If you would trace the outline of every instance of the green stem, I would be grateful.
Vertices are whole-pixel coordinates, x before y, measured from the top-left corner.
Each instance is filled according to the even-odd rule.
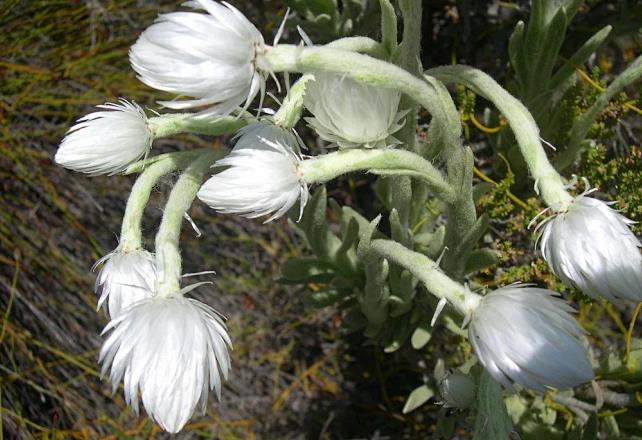
[[[381,88],[396,89],[407,95],[426,108],[441,127],[439,131],[445,143],[459,145],[462,128],[456,108],[443,102],[443,98],[435,86],[435,82],[427,81],[414,76],[398,66],[365,55],[327,47],[305,47],[289,45],[279,45],[275,47],[267,47],[264,56],[270,67],[275,72],[312,72],[316,70],[331,72],[346,76],[358,82]]]
[[[383,149],[350,149],[335,152],[305,160],[300,163],[300,171],[305,182],[309,184],[326,182],[343,174],[356,171],[367,171],[381,175],[403,175],[416,178],[426,183],[436,196],[447,202],[451,202],[456,198],[456,194],[437,169],[428,161],[416,154],[405,150]]]
[[[428,291],[440,299],[444,298],[450,302],[461,315],[467,318],[478,305],[482,298],[481,296],[472,292],[466,287],[453,280],[440,270],[437,263],[420,253],[412,251],[400,244],[391,240],[375,239],[370,244],[370,249],[385,258],[405,268],[414,276],[424,283]]]
[[[612,98],[626,87],[642,77],[642,55],[637,58],[621,73],[617,77],[597,99],[593,104],[572,126],[569,137],[569,145],[566,150],[559,155],[555,163],[557,169],[562,170],[572,164],[577,158],[582,148],[582,144],[591,126],[602,112]]]
[[[357,36],[353,37],[347,37],[336,40],[325,45],[325,47],[329,48],[361,53],[366,54],[379,59],[384,59],[387,55],[385,47],[380,43],[368,37]]]
[[[128,199],[122,223],[119,248],[124,252],[128,252],[136,250],[140,248],[142,239],[141,228],[143,214],[153,188],[159,179],[163,176],[185,166],[199,156],[202,155],[204,150],[194,150],[196,151],[178,152],[165,154],[154,157],[154,161],[143,166],[138,165],[147,161],[140,161],[129,168],[136,167],[142,171],[132,188],[130,195]]]
[[[156,236],[156,257],[158,272],[157,296],[166,296],[174,294],[180,291],[181,261],[179,243],[182,221],[187,211],[192,204],[204,177],[214,162],[224,156],[225,152],[209,150],[203,153],[187,167],[175,184],[167,201],[160,227]]]
[[[251,122],[252,118],[232,116],[216,116],[212,118],[203,118],[187,113],[179,114],[167,114],[156,117],[148,118],[148,125],[154,139],[163,138],[182,133],[188,133],[208,135],[222,135],[234,133],[244,126]]]
[[[494,104],[507,120],[514,134],[526,163],[545,203],[555,210],[562,210],[573,200],[567,191],[560,175],[550,163],[539,138],[539,130],[531,114],[523,104],[509,93],[487,74],[470,66],[459,65],[436,67],[425,72],[446,83],[461,83]]]

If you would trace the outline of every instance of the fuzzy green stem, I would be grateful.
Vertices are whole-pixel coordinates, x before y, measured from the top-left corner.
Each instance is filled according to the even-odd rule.
[[[381,15],[381,24],[382,44],[385,48],[389,56],[393,54],[397,47],[398,41],[397,19],[395,10],[390,1],[391,0],[379,0]]]
[[[370,244],[370,249],[385,258],[405,268],[414,276],[424,283],[428,291],[440,299],[445,297],[463,317],[468,317],[478,305],[482,298],[481,296],[472,292],[462,285],[453,280],[440,270],[437,263],[420,253],[412,251],[395,241],[379,239],[375,239]]]
[[[426,73],[446,83],[460,83],[492,102],[505,117],[514,133],[522,154],[535,181],[540,194],[545,203],[555,210],[563,210],[573,199],[566,190],[562,178],[549,161],[539,137],[539,130],[534,119],[526,107],[497,83],[493,78],[479,70],[465,65],[454,65],[452,66],[443,66],[428,70]]]
[[[226,152],[208,150],[190,164],[176,182],[167,201],[160,227],[156,236],[156,258],[158,271],[157,296],[169,296],[180,291],[180,279],[182,270],[179,243],[182,221],[187,211],[191,206],[204,177],[214,162],[224,156]]]
[[[451,202],[456,198],[456,194],[442,175],[431,163],[420,156],[409,151],[389,149],[349,149],[335,152],[302,161],[300,165],[300,171],[305,182],[309,184],[326,182],[343,174],[356,171],[366,171],[380,175],[403,175],[416,178],[426,183],[436,196],[447,202]]]
[[[251,122],[253,118],[230,116],[215,116],[211,118],[198,117],[193,114],[185,113],[179,114],[166,114],[148,119],[148,125],[154,139],[163,138],[182,133],[188,133],[208,135],[222,135],[234,133],[244,126]]]
[[[461,126],[457,111],[442,102],[442,98],[434,83],[414,76],[398,66],[362,54],[326,47],[305,47],[289,45],[279,45],[275,47],[267,47],[263,56],[274,72],[312,72],[316,70],[331,72],[346,76],[358,82],[381,88],[395,89],[407,95],[426,108],[439,124],[439,133],[445,143],[456,145],[460,144]]]
[[[132,188],[130,195],[128,199],[122,223],[119,248],[126,253],[140,248],[142,239],[141,228],[143,214],[153,188],[159,179],[163,176],[185,166],[199,156],[202,155],[204,150],[196,150],[191,151],[168,153],[154,157],[154,162],[145,164],[147,166],[140,166],[146,161],[140,161],[129,168],[136,167],[142,171]]]
[[[293,85],[290,89],[280,108],[276,113],[273,118],[275,124],[286,130],[291,129],[299,122],[304,105],[304,100],[306,85],[307,81],[314,80],[314,74],[308,73],[301,76]]]
[[[380,59],[386,58],[387,54],[385,47],[380,43],[368,37],[356,36],[354,37],[346,37],[331,42],[325,45],[325,47],[329,48],[361,53]]]

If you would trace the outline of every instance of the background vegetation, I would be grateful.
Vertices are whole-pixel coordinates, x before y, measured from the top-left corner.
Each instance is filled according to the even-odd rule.
[[[58,168],[51,162],[58,144],[73,121],[97,104],[123,96],[155,109],[156,93],[138,82],[128,64],[127,51],[142,30],[160,13],[177,8],[176,1],[46,1],[4,0],[0,13],[0,385],[2,434],[8,438],[164,438],[164,434],[144,416],[136,417],[126,407],[119,391],[113,398],[96,365],[105,315],[95,311],[93,262],[116,246],[117,233],[132,177],[87,177]],[[280,283],[281,268],[286,259],[307,253],[285,220],[267,225],[230,216],[215,215],[197,202],[190,213],[203,234],[201,238],[185,226],[182,240],[186,271],[217,270],[213,289],[202,289],[195,295],[227,314],[234,343],[234,370],[220,404],[211,399],[207,415],[189,423],[180,438],[423,438],[436,431],[468,439],[473,423],[466,412],[451,414],[435,404],[439,396],[408,415],[401,412],[409,392],[423,382],[435,389],[434,371],[460,364],[467,354],[459,338],[437,328],[424,351],[405,347],[389,355],[376,346],[365,345],[361,333],[347,334],[342,327],[343,315],[336,307],[311,308],[306,300],[316,285],[294,286]],[[482,115],[486,104],[463,89],[456,91],[468,142],[476,150],[478,179],[491,183],[479,206],[492,217],[490,231],[483,239],[496,250],[500,263],[478,274],[476,281],[489,286],[517,281],[533,282],[569,293],[578,303],[580,320],[596,348],[596,358],[603,360],[603,385],[610,394],[604,408],[592,419],[575,401],[531,397],[519,424],[544,424],[561,437],[572,438],[579,421],[613,437],[631,438],[640,432],[642,377],[640,331],[631,327],[633,310],[605,307],[563,287],[534,254],[528,222],[541,208],[528,187],[493,154]],[[528,18],[528,2],[454,1],[424,1],[423,64],[427,67],[457,62],[475,65],[508,84],[513,73],[508,66],[508,38],[518,20]],[[642,220],[642,165],[640,84],[611,102],[589,134],[598,141],[574,170],[610,196],[630,219]],[[642,8],[628,1],[588,1],[573,22],[561,51],[564,56],[607,23],[615,29],[589,65],[579,66],[578,81],[562,102],[569,124],[594,101],[599,91],[641,51]],[[316,43],[352,33],[378,36],[378,2],[361,0],[342,1],[342,14],[320,19],[309,7],[323,1],[247,1],[232,2],[260,25],[269,42],[289,4],[298,13],[290,25],[302,24]],[[331,197],[371,218],[378,209],[370,177],[358,175],[335,182],[327,190]],[[172,176],[159,185],[147,213],[146,233],[152,239]],[[154,146],[161,152],[226,141],[185,135],[178,140],[163,140]],[[515,398],[511,414],[519,414],[520,398]],[[592,399],[590,386],[579,397]],[[299,41],[295,31],[287,41]]]

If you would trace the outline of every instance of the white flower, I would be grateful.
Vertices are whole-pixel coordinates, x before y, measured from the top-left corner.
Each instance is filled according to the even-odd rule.
[[[306,85],[304,105],[315,117],[305,119],[317,132],[322,139],[334,143],[343,148],[356,148],[360,147],[377,148],[393,146],[401,143],[391,135],[402,127],[400,120],[407,112],[397,112],[401,93],[392,89],[377,88],[357,82],[347,77],[325,72],[315,72],[315,81],[309,81]]]
[[[130,165],[141,158],[150,150],[153,139],[145,113],[136,103],[121,99],[119,104],[113,103],[107,103],[96,107],[109,111],[100,111],[91,113],[78,120],[69,130],[60,145],[55,157],[55,162],[63,167],[92,175],[113,174],[123,171]]]
[[[580,289],[586,294],[594,298],[602,297],[612,301],[623,300],[637,302],[642,301],[642,257],[639,250],[640,242],[627,226],[633,222],[609,207],[607,203],[585,195],[586,193],[574,199],[566,210],[544,220],[537,228],[539,232],[538,243],[542,255],[556,275],[566,284]]]
[[[164,101],[159,103],[173,109],[182,109],[203,106],[210,106],[203,114],[227,114],[243,103],[247,106],[260,90],[265,90],[265,74],[258,69],[268,70],[268,66],[262,55],[265,49],[263,37],[253,24],[236,9],[227,3],[223,5],[211,0],[197,0],[184,3],[188,7],[205,11],[208,13],[178,12],[161,15],[157,22],[144,31],[130,51],[130,61],[140,80],[150,87],[196,99],[181,101]]]
[[[208,389],[215,389],[220,401],[221,375],[226,379],[230,368],[230,359],[227,349],[231,344],[223,319],[214,309],[198,301],[178,296],[147,298],[131,306],[107,325],[103,333],[110,332],[101,349],[99,361],[103,363],[102,370],[103,376],[111,367],[110,378],[115,393],[120,381],[123,380],[125,400],[137,414],[139,396],[148,415],[167,431],[174,433],[180,431],[196,410],[204,412],[207,401]]]
[[[103,263],[103,265],[96,278],[95,291],[102,289],[97,308],[102,307],[107,300],[109,315],[113,318],[119,316],[122,311],[131,305],[143,299],[150,297],[155,287],[156,275],[156,268],[154,255],[143,249],[132,251],[122,251],[117,249],[97,261],[94,268]]]
[[[508,388],[512,388],[511,382],[515,382],[527,388],[544,393],[547,387],[562,389],[572,387],[591,380],[594,376],[586,351],[580,339],[583,333],[571,313],[573,309],[549,290],[532,287],[514,285],[495,290],[483,298],[479,306],[473,312],[469,330],[469,339],[476,354],[482,364],[494,378]]]
[[[301,160],[296,139],[292,134],[266,122],[259,122],[247,126],[238,131],[236,146],[228,156],[216,162],[215,166],[229,166],[225,170],[213,176],[203,184],[198,193],[198,198],[215,210],[224,213],[235,213],[251,218],[272,214],[267,222],[283,215],[300,199],[301,212],[307,201],[309,195],[307,185],[303,180],[299,168]]]

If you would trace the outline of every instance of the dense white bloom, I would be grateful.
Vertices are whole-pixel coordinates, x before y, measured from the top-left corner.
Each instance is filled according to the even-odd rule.
[[[260,90],[264,90],[265,78],[259,67],[265,72],[268,66],[262,55],[265,49],[263,37],[253,24],[236,9],[227,3],[223,5],[211,0],[195,0],[183,4],[194,9],[203,10],[208,13],[178,12],[161,15],[155,23],[142,33],[130,52],[130,61],[140,80],[150,87],[196,99],[181,101],[165,101],[159,102],[169,108],[182,109],[209,105],[208,114],[227,114],[244,102],[248,105]]]
[[[603,297],[610,301],[625,300],[637,302],[642,301],[642,257],[639,250],[640,242],[627,226],[633,222],[609,207],[607,203],[585,195],[586,193],[574,199],[566,210],[544,220],[538,227],[539,234],[538,243],[542,255],[556,275],[566,284],[579,288],[586,294],[594,298]]]
[[[374,147],[378,148],[392,146],[401,143],[391,135],[402,127],[400,121],[406,112],[397,112],[401,93],[392,89],[377,88],[357,82],[344,76],[322,72],[316,72],[314,81],[307,82],[304,100],[304,105],[315,117],[304,118],[317,132],[322,139],[334,143],[343,148]]]
[[[204,412],[207,401],[208,389],[215,389],[220,400],[221,384],[221,374],[226,380],[230,366],[230,358],[227,350],[231,343],[223,318],[212,308],[196,300],[177,296],[147,298],[131,306],[107,325],[103,333],[110,332],[101,349],[99,361],[103,363],[102,370],[103,376],[111,367],[110,378],[115,393],[119,383],[123,380],[125,400],[138,414],[138,401],[140,397],[148,415],[167,431],[174,433],[180,431],[195,411]]]
[[[549,290],[532,287],[514,285],[495,290],[483,298],[480,304],[473,312],[469,328],[469,339],[476,354],[482,364],[494,378],[509,389],[513,381],[525,387],[542,393],[549,387],[560,389],[572,387],[591,380],[594,376],[586,351],[580,339],[583,332],[571,314],[573,309]]]
[[[156,268],[154,255],[147,251],[142,249],[126,252],[117,249],[100,259],[94,267],[103,264],[96,278],[95,291],[102,290],[99,298],[97,308],[102,307],[107,302],[109,313],[112,318],[119,316],[122,311],[134,303],[151,296],[155,286],[156,276]]]
[[[55,162],[63,167],[92,175],[113,174],[123,171],[130,165],[141,158],[150,150],[153,139],[145,113],[136,103],[121,99],[119,104],[113,103],[107,103],[96,107],[107,110],[90,113],[79,120],[69,130],[60,145],[55,157]]]
[[[251,218],[272,214],[268,221],[283,215],[300,199],[301,212],[307,201],[309,195],[307,185],[303,180],[299,167],[301,161],[296,140],[292,134],[266,122],[259,122],[247,126],[238,131],[236,146],[228,156],[216,162],[215,166],[225,166],[230,167],[206,180],[198,193],[198,198],[215,210],[224,213],[235,213]]]

